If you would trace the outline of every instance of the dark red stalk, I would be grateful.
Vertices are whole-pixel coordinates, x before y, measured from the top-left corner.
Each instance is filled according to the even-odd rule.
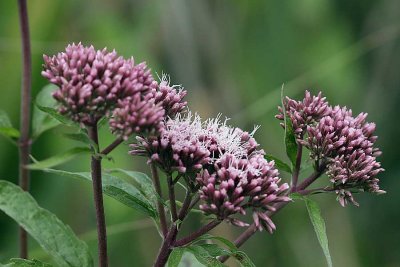
[[[102,181],[101,160],[102,159],[92,154],[91,161],[91,169],[93,189],[94,201],[95,205],[97,226],[98,242],[98,247],[99,267],[107,267],[108,265],[107,247],[106,226],[104,208],[103,204]],[[89,136],[94,143],[98,145],[98,130],[96,124],[92,127],[88,127],[88,132]]]
[[[176,238],[178,231],[177,226],[175,222],[173,222],[170,228],[166,237],[163,242],[163,243],[159,251],[156,261],[153,266],[156,267],[163,267],[167,264],[168,258],[172,250],[172,246]]]
[[[29,162],[29,156],[31,147],[30,132],[30,115],[31,93],[31,55],[30,40],[29,25],[26,0],[19,0],[18,5],[19,17],[21,34],[22,52],[23,68],[22,77],[21,100],[20,127],[21,134],[19,141],[19,183],[22,189],[29,192],[30,173],[29,170],[25,167]],[[20,242],[20,258],[28,258],[27,237],[27,232],[21,227],[19,236]]]
[[[171,174],[168,174],[167,177],[168,183],[169,195],[171,214],[173,222],[176,222],[178,218],[177,210],[176,205],[175,192],[173,180]]]
[[[159,199],[157,202],[157,207],[160,219],[160,225],[164,238],[166,238],[168,230],[167,228],[167,224],[165,212],[164,207],[161,201]],[[159,177],[157,170],[157,168],[154,163],[150,164],[153,181],[156,191],[160,198],[162,198],[162,192]]]
[[[222,222],[219,220],[213,220],[199,229],[195,232],[191,233],[190,235],[175,242],[174,245],[175,246],[177,247],[186,245],[205,234],[220,224]]]
[[[120,137],[118,137],[115,141],[108,146],[100,152],[100,154],[105,155],[109,154],[112,151],[119,145],[123,142],[123,139]]]

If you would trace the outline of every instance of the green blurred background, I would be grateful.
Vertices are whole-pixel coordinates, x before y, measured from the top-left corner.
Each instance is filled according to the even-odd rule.
[[[325,218],[334,266],[400,266],[400,214],[398,205],[400,199],[399,132],[397,104],[400,100],[400,0],[301,0],[271,1],[213,0],[111,0],[85,1],[29,0],[33,61],[33,96],[47,83],[40,75],[43,53],[52,54],[63,49],[68,42],[81,42],[99,47],[114,48],[124,56],[134,56],[137,61],[146,61],[156,73],[169,72],[174,83],[181,84],[187,89],[190,107],[205,117],[214,116],[219,113],[232,118],[231,123],[250,130],[255,123],[262,126],[255,136],[266,151],[283,158],[282,131],[274,116],[279,101],[280,87],[285,82],[285,92],[292,97],[301,97],[305,89],[322,90],[331,103],[349,106],[356,113],[363,111],[370,113],[369,120],[377,123],[378,144],[384,153],[381,159],[386,172],[381,175],[381,187],[389,192],[382,196],[365,195],[356,196],[362,206],[341,208],[333,195],[314,196],[320,204]],[[324,258],[302,203],[294,203],[274,217],[278,230],[272,235],[262,232],[253,237],[243,248],[258,266],[325,266]],[[95,218],[90,184],[33,171],[31,189],[40,206],[47,208],[72,227],[81,238],[87,241],[96,259]],[[160,239],[151,223],[143,215],[124,206],[107,196],[105,202],[107,218],[111,266],[150,266],[158,249]],[[18,126],[21,70],[20,40],[16,1],[0,1],[0,108],[9,113],[14,124]],[[39,160],[68,149],[76,144],[60,136],[67,129],[57,128],[44,134],[33,146],[32,154]],[[0,262],[18,256],[16,223],[0,212]],[[17,149],[1,137],[0,142],[0,178],[17,183]],[[116,166],[149,172],[145,162],[127,155],[127,147],[120,147],[113,155],[117,164],[107,162],[105,167]],[[89,160],[83,156],[61,167],[73,171],[87,171]],[[224,224],[213,232],[234,240],[241,230]],[[34,240],[30,240],[31,256],[48,261]],[[186,226],[187,230],[196,229],[202,222],[194,215]],[[112,136],[104,130],[101,139],[103,146],[112,141]]]

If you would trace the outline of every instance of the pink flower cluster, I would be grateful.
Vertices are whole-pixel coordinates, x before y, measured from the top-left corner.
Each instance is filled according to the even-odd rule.
[[[171,86],[163,80],[159,83],[155,81],[145,63],[135,64],[133,58],[127,59],[117,55],[115,51],[110,52],[105,49],[96,51],[93,46],[85,47],[80,43],[67,46],[65,51],[51,57],[44,55],[44,62],[42,75],[52,83],[56,84],[59,88],[52,96],[59,102],[59,112],[84,125],[92,126],[96,124],[100,118],[106,116],[110,117],[110,125],[112,132],[126,139],[133,133],[139,134],[150,131],[160,129],[166,115],[172,116],[184,109],[187,103],[182,100],[187,92],[175,86]]]
[[[256,153],[247,158],[237,158],[230,154],[226,154],[216,161],[211,168],[205,170],[197,176],[197,181],[201,187],[200,192],[200,198],[205,202],[199,206],[206,214],[213,214],[222,220],[226,220],[237,226],[248,226],[248,224],[230,216],[236,214],[246,215],[246,209],[251,209],[253,213],[253,218],[256,226],[260,231],[265,227],[271,234],[276,228],[274,224],[267,214],[267,211],[274,211],[273,203],[290,201],[290,198],[284,195],[289,186],[286,182],[280,185],[279,171],[275,169],[273,161],[268,162],[261,153]]]
[[[212,214],[221,220],[226,220],[238,226],[246,226],[247,224],[231,216],[235,214],[245,214],[247,209],[251,209],[257,226],[260,230],[264,228],[272,232],[276,227],[267,215],[267,210],[274,210],[272,203],[290,201],[284,194],[288,187],[286,183],[280,185],[281,180],[273,162],[268,162],[264,157],[264,151],[258,149],[258,144],[253,137],[254,131],[250,133],[228,125],[227,120],[221,121],[220,116],[202,122],[200,117],[189,112],[185,115],[179,114],[173,119],[168,119],[160,133],[160,137],[138,137],[138,144],[132,144],[131,154],[146,156],[163,170],[168,173],[176,171],[187,178],[194,188],[199,188],[201,198],[203,202],[199,207],[207,214]]]
[[[376,175],[383,171],[377,158],[381,153],[379,149],[374,146],[377,138],[374,134],[375,130],[375,124],[366,122],[367,113],[362,113],[354,117],[351,110],[339,106],[331,107],[321,96],[321,92],[316,96],[312,96],[307,92],[303,101],[296,101],[288,98],[287,102],[289,107],[286,111],[287,116],[293,125],[295,132],[299,134],[297,142],[307,147],[310,151],[310,157],[321,165],[326,166],[326,172],[338,196],[339,203],[343,206],[349,202],[358,205],[354,200],[352,192],[365,191],[380,194],[385,192],[379,189],[379,180]],[[282,112],[276,116],[279,119],[283,119],[283,114]],[[278,110],[282,111],[282,107]]]
[[[330,113],[330,108],[327,102],[325,97],[323,97],[321,92],[316,96],[311,96],[310,92],[306,90],[305,97],[302,101],[298,101],[291,99],[288,97],[283,101],[284,107],[286,111],[287,117],[291,120],[294,131],[297,137],[301,139],[308,125],[311,125]],[[284,120],[283,108],[278,106],[279,114],[275,116],[277,119]],[[284,126],[283,123],[280,125]]]

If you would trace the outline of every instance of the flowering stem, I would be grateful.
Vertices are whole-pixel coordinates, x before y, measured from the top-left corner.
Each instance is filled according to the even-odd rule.
[[[301,183],[294,192],[299,193],[303,195],[305,195],[309,194],[311,190],[304,190],[310,185],[318,178],[323,174],[325,168],[326,167],[322,166],[315,172]],[[255,223],[254,223],[248,227],[234,242],[234,244],[238,247],[242,246],[257,230]],[[289,202],[280,202],[275,205],[274,204],[275,211],[270,211],[266,214],[270,217],[274,215],[281,209],[286,206]],[[222,262],[224,262],[230,257],[228,256],[222,256],[218,259]]]
[[[198,195],[196,195],[194,199],[192,201],[189,207],[189,211],[190,210],[197,204],[200,199],[200,196]]]
[[[309,186],[324,173],[325,169],[325,166],[323,165],[319,167],[318,168],[316,171],[303,181],[301,185],[297,188],[297,191],[306,189]],[[295,190],[294,192],[296,192]]]
[[[178,230],[175,222],[174,221],[171,225],[167,235],[163,242],[163,243],[159,251],[156,261],[153,266],[156,267],[164,267],[168,260],[168,258],[172,250],[172,246],[176,238]]]
[[[160,224],[161,230],[165,239],[168,230],[167,228],[167,224],[165,212],[164,207],[160,199],[157,202],[157,207],[160,219]],[[157,193],[162,200],[162,194],[160,182],[159,177],[157,170],[157,168],[154,163],[152,163],[150,164],[152,176],[155,188]]]
[[[293,192],[297,190],[296,189],[298,181],[299,174],[301,165],[302,155],[302,145],[300,144],[298,144],[296,159],[296,160],[292,176],[292,187],[291,191]]]
[[[199,229],[195,232],[191,233],[190,235],[186,237],[176,241],[174,244],[174,246],[178,247],[186,245],[203,235],[205,234],[217,226],[221,223],[221,220],[213,220]]]
[[[172,175],[169,173],[167,176],[168,183],[169,195],[170,204],[171,214],[173,222],[176,222],[178,218],[177,210],[176,205],[175,193],[174,186],[172,178]]]
[[[186,195],[182,206],[180,210],[178,215],[178,219],[182,221],[186,216],[188,211],[190,210],[190,206],[192,197],[191,194],[190,190],[187,190],[186,193]]]
[[[29,189],[30,171],[25,167],[29,162],[29,156],[31,147],[30,134],[30,119],[31,85],[31,58],[30,37],[27,7],[27,0],[19,0],[18,3],[19,18],[20,24],[22,49],[23,69],[21,96],[20,129],[21,133],[19,141],[19,184],[23,190],[28,191]],[[27,232],[21,227],[19,236],[20,242],[20,258],[28,258],[27,237]]]
[[[103,203],[102,184],[101,162],[101,158],[92,155],[91,160],[91,170],[93,186],[93,190],[94,198],[96,213],[97,227],[98,239],[99,267],[107,267],[108,265],[107,246],[106,227],[104,209]],[[88,128],[89,136],[94,143],[98,145],[98,130],[96,125]]]
[[[123,139],[120,137],[119,136],[116,140],[104,149],[102,150],[100,154],[105,155],[109,154],[112,151],[119,145],[123,142]]]

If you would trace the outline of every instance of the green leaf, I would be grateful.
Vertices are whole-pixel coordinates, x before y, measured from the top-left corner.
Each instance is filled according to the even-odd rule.
[[[34,163],[28,165],[27,168],[31,169],[32,170],[41,170],[53,167],[54,166],[59,165],[66,162],[71,160],[78,155],[83,154],[89,154],[92,152],[90,148],[84,147],[76,147],[69,150],[68,150],[61,154],[56,155],[41,161],[37,161]]]
[[[222,237],[216,236],[214,236],[210,234],[205,234],[195,240],[193,243],[196,243],[200,241],[215,240],[216,240],[222,243],[232,251],[237,251],[238,249],[236,245],[230,241]]]
[[[18,139],[20,135],[20,134],[19,130],[15,129],[12,125],[10,120],[6,112],[2,110],[0,110],[0,134],[8,138],[14,139]]]
[[[168,259],[168,267],[178,267],[178,266],[181,261],[183,255],[185,251],[185,249],[183,248],[177,247],[179,248],[175,248],[171,253]]]
[[[199,245],[200,246],[204,249],[213,257],[223,256],[228,255],[232,255],[232,252],[215,244],[206,244],[208,243]]]
[[[265,158],[269,161],[274,161],[275,163],[275,167],[280,171],[286,172],[290,174],[292,173],[291,167],[285,163],[281,160],[271,155],[265,155]]]
[[[12,260],[11,258],[9,264],[3,265],[0,264],[0,266],[5,267],[52,267],[52,265],[45,263],[42,262],[38,260],[32,259],[34,260],[21,259],[17,258],[13,258]]]
[[[113,198],[129,207],[142,212],[155,219],[158,215],[155,206],[144,196],[141,193],[135,186],[118,177],[105,173],[103,173],[102,178],[102,189],[105,194]],[[44,169],[44,171],[62,176],[67,177],[75,178],[87,181],[92,181],[91,174],[88,172],[69,172],[60,170],[50,169]]]
[[[36,103],[36,107],[40,110],[49,115],[53,118],[55,119],[63,125],[79,127],[79,124],[62,115],[54,108],[42,106]]]
[[[139,172],[116,168],[117,169],[112,169],[108,170],[109,172],[114,173],[118,173],[123,174],[133,179],[137,188],[139,189],[141,193],[155,205],[156,205],[158,200],[161,200],[164,204],[164,200],[159,196],[154,187],[151,178],[149,178],[146,174]]]
[[[24,191],[19,187],[7,181],[0,181],[0,209],[17,222],[33,237],[48,254],[52,256],[58,266],[65,266],[88,267],[93,266],[93,262],[87,245],[76,237],[71,228],[62,223],[55,215],[40,207],[30,194]]]
[[[49,84],[42,89],[38,94],[35,101],[36,104],[33,109],[32,126],[32,137],[37,138],[42,133],[59,125],[61,123],[55,119],[47,113],[40,110],[37,105],[45,107],[55,108],[57,104],[56,100],[52,96],[52,94],[58,87],[52,84]]]
[[[255,265],[247,255],[242,251],[237,251],[232,254],[232,255],[240,264],[240,266],[245,267],[255,267]]]
[[[97,125],[98,129],[102,128],[107,122],[108,120],[109,119],[105,116],[103,117],[98,121]]]
[[[332,262],[329,250],[328,241],[324,219],[322,218],[320,209],[317,203],[309,198],[303,197],[309,214],[310,219],[312,223],[319,242],[324,253],[327,263],[329,267],[332,267]]]
[[[91,148],[92,148],[95,153],[99,153],[99,146],[92,140],[89,137],[85,132],[81,132],[77,133],[67,133],[62,135],[69,139],[83,143],[87,145]]]
[[[225,265],[221,263],[218,259],[210,255],[207,250],[200,246],[194,245],[189,247],[188,248],[187,246],[186,251],[192,253],[200,263],[206,266],[220,267],[225,266]]]
[[[292,164],[292,166],[295,166],[296,162],[297,153],[298,147],[296,141],[295,135],[293,130],[293,126],[291,120],[287,116],[285,107],[284,102],[284,88],[282,85],[281,94],[281,101],[283,112],[284,118],[285,132],[284,141],[287,155],[290,160]]]

